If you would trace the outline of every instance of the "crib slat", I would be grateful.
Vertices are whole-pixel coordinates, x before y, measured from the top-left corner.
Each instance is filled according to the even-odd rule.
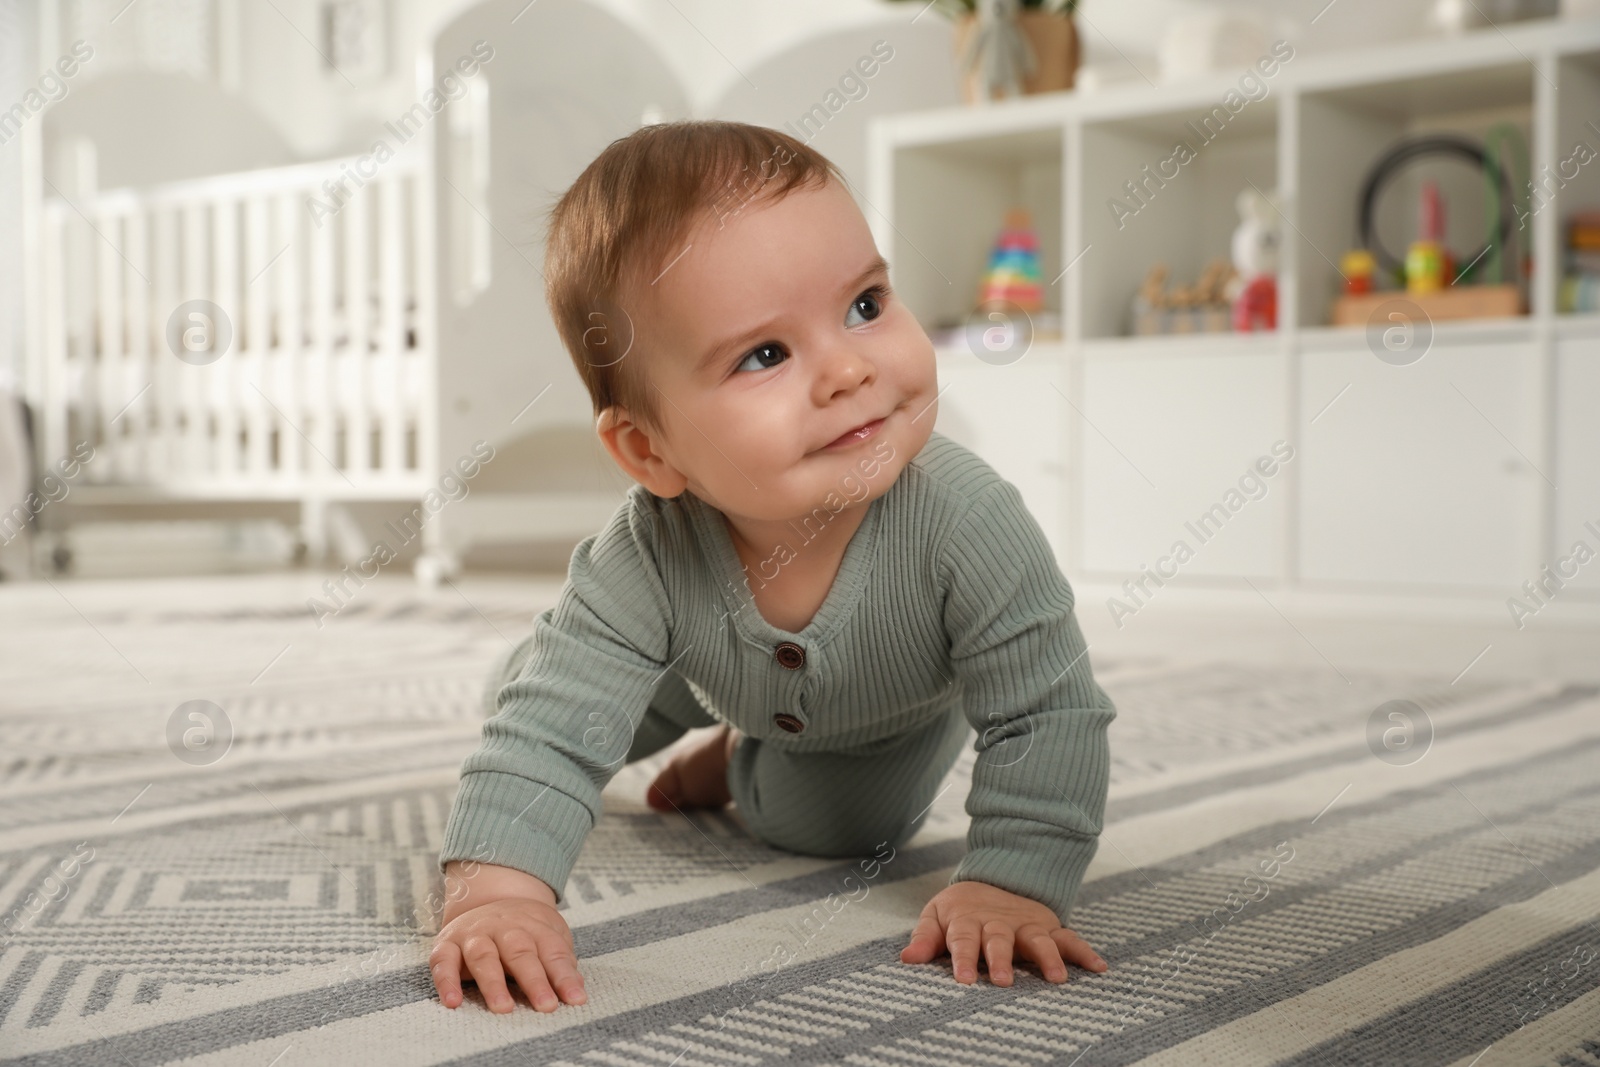
[[[381,224],[378,252],[382,275],[382,291],[379,353],[377,360],[378,380],[374,384],[373,396],[382,414],[382,472],[386,480],[398,480],[403,471],[404,423],[401,402],[400,376],[405,330],[405,269],[407,261],[404,225],[404,192],[400,178],[388,178],[380,186]]]
[[[333,306],[334,302],[336,220],[323,219],[311,226],[311,261],[312,353],[307,381],[315,414],[313,427],[307,431],[315,445],[314,453],[307,458],[310,479],[314,484],[340,481],[336,470],[330,466],[338,462],[335,440],[335,411],[331,388],[332,382],[334,338]]]
[[[405,297],[403,303],[399,361],[395,404],[405,439],[402,443],[402,472],[408,479],[414,475],[422,446],[422,431],[419,414],[419,390],[422,386],[420,350],[415,345],[420,344],[421,325],[419,311],[422,301],[420,294],[425,282],[421,253],[422,235],[415,229],[419,220],[419,199],[422,195],[421,186],[410,174],[396,179],[403,188],[407,223],[405,239],[406,273],[404,279]]]
[[[126,408],[117,421],[127,447],[134,476],[142,482],[151,480],[161,473],[153,466],[152,443],[149,414],[155,389],[148,328],[151,271],[146,211],[136,206],[125,216],[127,269],[123,276],[127,318],[126,349],[128,372],[125,376]]]
[[[213,301],[225,315],[233,317],[234,334],[232,351],[204,368],[215,384],[213,399],[216,406],[218,429],[215,445],[217,461],[215,468],[218,475],[232,479],[242,471],[239,441],[243,400],[239,387],[239,363],[237,357],[239,338],[237,312],[240,307],[238,200],[220,197],[213,205]]]
[[[96,448],[101,461],[95,465],[92,480],[103,481],[109,478],[113,462],[111,450],[100,436],[97,425],[98,387],[95,356],[97,327],[94,311],[96,300],[98,266],[92,241],[97,241],[87,220],[74,211],[66,220],[63,234],[64,308],[68,362],[66,383],[69,400],[67,434],[72,441],[85,440]]]
[[[185,409],[189,417],[189,427],[187,435],[188,467],[196,478],[205,478],[216,473],[212,428],[216,405],[211,391],[217,379],[208,373],[209,368],[195,366],[185,363],[182,377],[185,382]],[[210,214],[204,201],[196,200],[184,205],[182,277],[182,300],[210,298],[213,294],[210,273]]]
[[[370,430],[367,396],[370,390],[369,353],[371,299],[369,246],[370,232],[368,215],[371,199],[362,189],[346,205],[340,217],[345,223],[346,279],[343,312],[349,340],[344,352],[346,378],[341,379],[337,400],[345,414],[348,470],[354,480],[371,477]]]
[[[414,256],[416,305],[412,323],[417,345],[411,354],[418,365],[418,391],[411,399],[417,434],[417,473],[430,472],[439,459],[439,439],[438,416],[442,395],[437,366],[437,351],[432,342],[435,332],[435,304],[432,271],[437,262],[432,210],[434,190],[430,173],[424,169],[413,175],[412,232],[415,252]],[[431,546],[442,534],[442,527],[431,524],[424,540]]]
[[[180,300],[179,216],[177,208],[157,205],[149,209],[154,232],[152,268],[149,275],[153,290],[150,329],[154,366],[153,406],[158,427],[159,446],[156,450],[155,472],[171,480],[179,480],[192,473],[189,454],[184,450],[188,439],[181,434],[178,419],[179,411],[187,411],[189,376],[179,372],[185,366],[169,348],[165,335],[167,322]]]
[[[97,438],[105,442],[109,469],[117,478],[126,478],[129,471],[118,428],[109,422],[125,399],[118,380],[122,365],[122,326],[120,280],[122,264],[114,245],[120,240],[119,219],[107,212],[97,211],[91,216],[93,225],[102,240],[94,248],[97,270],[97,285],[93,292],[93,316],[96,326],[93,367],[94,389],[93,421]]]
[[[252,195],[244,203],[246,222],[245,255],[241,258],[249,273],[244,279],[244,323],[239,324],[239,335],[243,341],[237,363],[242,387],[239,392],[242,419],[247,433],[247,447],[244,458],[247,484],[262,484],[269,476],[269,429],[279,418],[263,395],[282,407],[271,376],[267,372],[269,364],[269,309],[272,292],[271,281],[259,274],[276,269],[269,229],[268,202],[260,195]]]
[[[275,381],[275,392],[293,426],[279,426],[278,474],[282,481],[297,483],[303,480],[304,442],[300,432],[306,423],[307,393],[304,380],[304,329],[302,317],[301,265],[306,255],[297,208],[298,200],[294,194],[282,193],[275,198],[278,240],[287,249],[273,269],[276,274],[276,342],[273,353],[278,372]]]
[[[62,208],[54,205],[44,213],[41,229],[41,264],[43,272],[43,324],[45,405],[42,413],[44,462],[53,463],[68,452],[68,387],[71,368],[67,341],[66,282],[63,254],[65,250],[65,228]],[[84,470],[84,478],[92,478],[93,470]]]

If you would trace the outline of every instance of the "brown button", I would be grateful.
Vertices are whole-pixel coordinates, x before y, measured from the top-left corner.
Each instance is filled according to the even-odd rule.
[[[804,728],[804,723],[796,717],[787,713],[780,713],[775,716],[774,720],[777,726],[790,733],[800,733]]]
[[[795,670],[803,666],[805,661],[805,653],[803,647],[791,642],[784,642],[775,647],[775,656],[778,663],[786,669]]]

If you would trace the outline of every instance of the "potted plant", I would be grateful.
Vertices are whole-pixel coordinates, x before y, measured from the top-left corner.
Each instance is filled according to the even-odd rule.
[[[1020,93],[1029,94],[1072,89],[1079,63],[1080,44],[1073,17],[1079,0],[933,0],[933,6],[955,22],[954,47],[965,100],[970,104]],[[926,4],[928,0],[899,0]]]

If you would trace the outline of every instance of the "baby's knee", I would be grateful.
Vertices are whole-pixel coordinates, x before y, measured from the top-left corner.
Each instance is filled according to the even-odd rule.
[[[796,813],[783,818],[771,818],[741,810],[741,815],[752,834],[769,845],[791,852],[823,858],[854,858],[873,854],[887,845],[897,848],[914,836],[925,820],[926,813],[885,813],[877,815],[845,811]]]

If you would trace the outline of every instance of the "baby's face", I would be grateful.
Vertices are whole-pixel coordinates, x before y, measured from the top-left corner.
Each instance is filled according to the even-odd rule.
[[[688,249],[645,289],[635,330],[666,429],[651,442],[697,496],[724,512],[754,520],[790,519],[808,514],[829,496],[863,502],[881,495],[928,440],[937,415],[935,358],[931,342],[909,309],[888,291],[887,273],[865,220],[845,187],[832,180],[821,187],[796,188],[780,200],[756,199],[722,219],[711,214],[686,241]],[[836,440],[868,423],[871,431],[836,445]],[[877,469],[864,480],[862,463]]]

